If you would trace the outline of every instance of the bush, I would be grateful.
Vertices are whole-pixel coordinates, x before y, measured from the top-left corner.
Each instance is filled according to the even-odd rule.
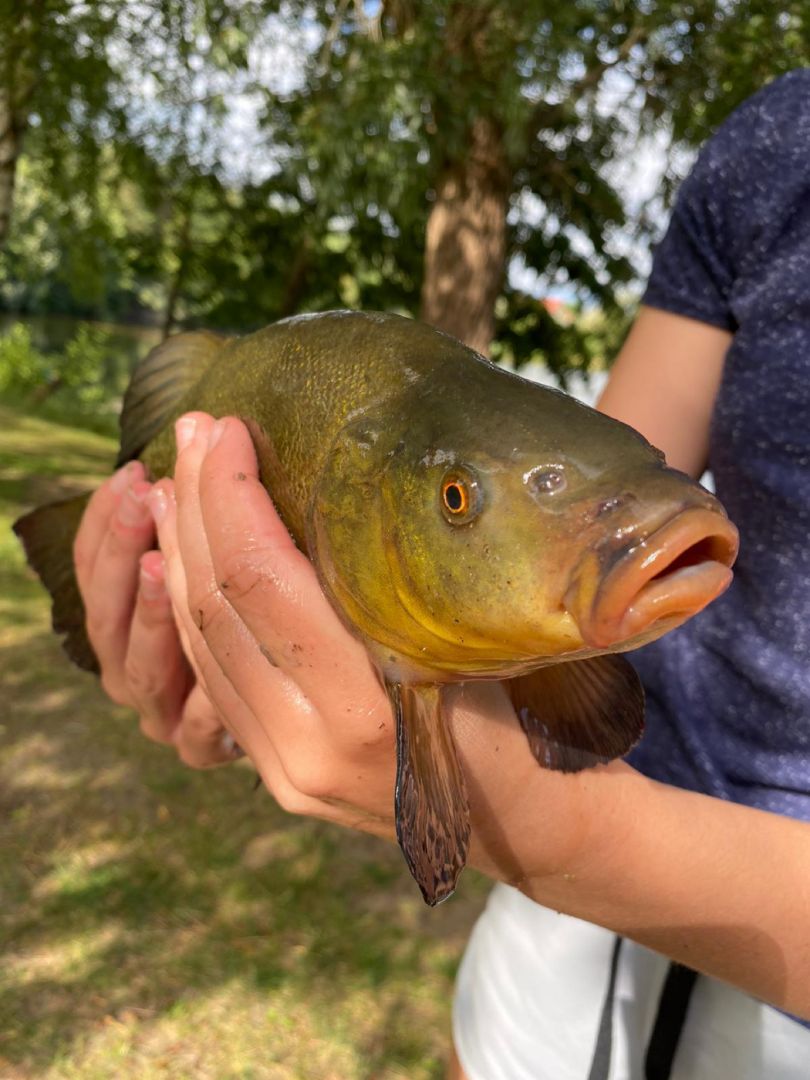
[[[59,352],[40,352],[33,344],[30,328],[25,323],[15,323],[0,339],[0,395],[20,407],[49,419],[107,434],[117,434],[117,419],[118,393],[107,384],[106,371],[108,366],[109,332],[87,323],[80,324],[73,337],[62,346]]]
[[[71,391],[77,402],[89,407],[96,406],[105,400],[107,394],[103,378],[104,367],[109,345],[109,333],[85,323],[80,325],[74,338],[67,343],[59,368],[59,377],[63,386]]]
[[[7,333],[0,338],[0,392],[15,395],[24,395],[46,385],[48,378],[48,363],[45,356],[33,347],[29,328],[24,323],[15,323]]]

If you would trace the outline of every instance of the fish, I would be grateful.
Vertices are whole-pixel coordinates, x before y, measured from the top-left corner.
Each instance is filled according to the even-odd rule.
[[[241,417],[252,435],[263,483],[296,544],[311,559],[327,596],[346,626],[364,643],[390,699],[397,729],[394,807],[398,843],[427,904],[433,906],[452,894],[466,861],[471,831],[466,784],[446,715],[447,687],[456,682],[503,679],[532,753],[543,768],[572,773],[623,757],[643,732],[644,696],[638,676],[624,654],[676,628],[721,594],[730,584],[739,535],[718,500],[700,484],[666,465],[664,455],[633,429],[565,395],[504,370],[446,334],[395,313],[334,311],[290,317],[244,337],[223,337],[205,330],[177,334],[153,350],[136,369],[123,401],[118,465],[139,457],[153,480],[171,474],[175,464],[174,420],[188,410]],[[84,613],[73,570],[71,548],[86,496],[33,510],[13,526],[53,600],[53,622],[71,659],[88,670],[99,670],[84,628]]]

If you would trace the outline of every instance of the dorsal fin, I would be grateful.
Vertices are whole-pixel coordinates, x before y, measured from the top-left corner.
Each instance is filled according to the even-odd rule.
[[[137,366],[124,397],[120,422],[121,430],[121,444],[116,467],[134,458],[158,434],[178,408],[183,398],[197,383],[227,340],[222,336],[205,330],[184,333],[171,337],[152,350]]]

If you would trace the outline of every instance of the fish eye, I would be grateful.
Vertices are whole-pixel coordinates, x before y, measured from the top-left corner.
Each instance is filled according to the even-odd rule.
[[[470,470],[457,468],[446,473],[442,480],[440,490],[440,504],[445,519],[452,524],[467,524],[477,517],[482,505],[482,495],[479,483]]]
[[[452,513],[462,513],[466,511],[469,499],[466,487],[467,486],[454,480],[445,484],[443,491],[444,502],[447,509]]]
[[[527,473],[524,479],[533,495],[546,496],[555,494],[565,489],[567,485],[566,477],[561,465],[551,467],[538,467]]]

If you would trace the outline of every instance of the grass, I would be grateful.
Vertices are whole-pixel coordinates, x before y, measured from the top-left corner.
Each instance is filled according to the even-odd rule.
[[[0,889],[0,1075],[5,1080],[112,1080],[174,1078],[210,1080],[433,1080],[444,1075],[453,976],[464,943],[487,887],[469,871],[458,896],[434,912],[424,908],[395,848],[378,841],[284,814],[264,791],[252,793],[252,774],[239,767],[198,774],[186,769],[167,751],[142,739],[132,713],[110,705],[93,678],[70,666],[51,631],[45,593],[27,569],[8,525],[23,508],[92,486],[109,468],[115,449],[110,440],[0,408]]]

